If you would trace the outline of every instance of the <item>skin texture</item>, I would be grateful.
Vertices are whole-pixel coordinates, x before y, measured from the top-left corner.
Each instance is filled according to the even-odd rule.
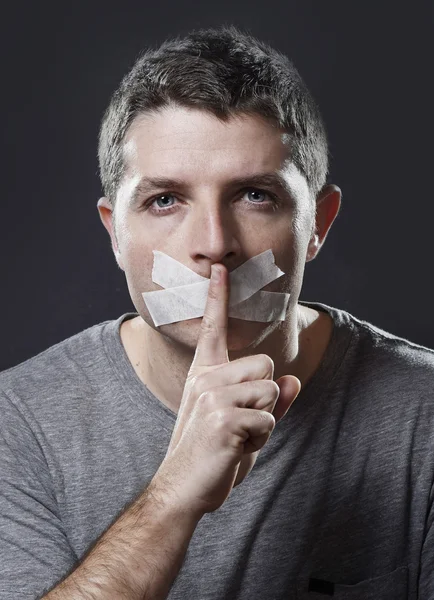
[[[275,366],[274,375],[276,381],[288,374],[296,375],[303,385],[316,369],[328,343],[332,328],[330,317],[298,305],[305,264],[316,257],[339,210],[341,193],[337,186],[326,186],[314,201],[311,196],[306,180],[291,161],[290,147],[283,132],[259,116],[237,115],[225,123],[205,111],[174,106],[136,118],[127,133],[124,146],[126,173],[118,191],[115,206],[105,197],[97,202],[100,217],[109,234],[118,265],[124,271],[131,297],[139,317],[125,323],[121,329],[121,337],[127,354],[139,377],[159,399],[177,413],[186,379],[198,341],[201,318],[155,327],[140,293],[162,288],[152,282],[153,250],[161,250],[204,277],[210,277],[212,263],[222,263],[230,272],[252,257],[270,248],[285,275],[265,287],[265,291],[289,292],[291,296],[286,322],[258,323],[229,318],[226,346],[230,360],[261,353],[271,356]],[[264,174],[279,174],[285,187],[237,185],[234,180]],[[169,186],[153,186],[136,193],[143,177],[177,180]],[[269,191],[276,196],[276,202],[268,195]]]

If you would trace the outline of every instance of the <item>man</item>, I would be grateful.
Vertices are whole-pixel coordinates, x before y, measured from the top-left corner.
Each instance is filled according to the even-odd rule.
[[[432,524],[434,353],[375,328],[338,309],[299,301],[305,263],[316,257],[340,208],[340,188],[327,184],[327,141],[319,112],[291,62],[269,47],[229,27],[193,33],[142,55],[116,91],[102,122],[99,151],[103,196],[97,206],[137,311],[92,327],[0,375],[2,432],[0,508],[0,598],[95,599],[305,599],[332,596],[342,599],[434,599]],[[157,282],[156,255],[175,263],[174,278],[190,272],[209,288],[203,314],[157,325],[146,302],[150,292],[162,294]],[[231,317],[235,272],[269,250],[281,272],[259,291],[288,299],[283,319],[266,316],[262,321]]]

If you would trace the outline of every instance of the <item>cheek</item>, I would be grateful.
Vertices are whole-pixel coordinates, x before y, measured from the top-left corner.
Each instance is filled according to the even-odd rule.
[[[285,274],[282,278],[282,284],[291,291],[296,292],[300,288],[304,272],[306,260],[306,254],[310,236],[310,223],[309,219],[304,218],[299,220],[292,220],[287,226],[284,232],[279,227],[270,247],[272,248],[276,258],[276,263]]]
[[[290,215],[270,218],[268,220],[263,218],[255,218],[255,215],[249,217],[249,215],[237,221],[237,229],[238,240],[243,251],[246,255],[253,256],[267,249],[272,249],[275,256],[286,254],[286,250],[291,246],[292,242],[291,220]]]
[[[137,267],[148,269],[152,269],[153,256],[152,251],[154,249],[153,242],[149,234],[145,235],[142,228],[132,219],[128,219],[123,215],[117,218],[118,246],[119,251],[126,269],[137,269]]]
[[[119,243],[120,256],[129,287],[137,290],[146,291],[152,289],[152,271],[154,257],[152,251],[155,246],[149,244],[149,240],[144,239],[140,237],[135,238],[131,235],[120,240]]]

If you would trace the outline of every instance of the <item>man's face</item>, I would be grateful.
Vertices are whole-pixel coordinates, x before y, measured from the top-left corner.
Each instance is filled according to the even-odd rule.
[[[124,150],[126,173],[118,192],[113,220],[116,233],[112,240],[118,263],[125,273],[130,294],[137,311],[146,323],[170,339],[194,350],[198,339],[201,317],[155,328],[141,294],[162,288],[152,282],[153,250],[162,251],[202,276],[209,278],[213,262],[223,263],[230,272],[252,257],[268,249],[273,251],[277,265],[286,274],[263,289],[267,291],[287,292],[291,294],[289,310],[294,313],[301,287],[307,249],[314,221],[314,208],[305,179],[291,162],[289,145],[283,132],[260,117],[241,115],[224,122],[202,110],[170,107],[153,114],[142,115],[134,121],[126,136]],[[252,322],[229,318],[228,350],[242,350],[254,346],[282,324]]]

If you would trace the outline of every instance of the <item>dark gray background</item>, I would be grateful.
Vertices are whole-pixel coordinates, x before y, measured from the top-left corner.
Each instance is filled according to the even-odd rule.
[[[142,48],[189,29],[227,23],[244,28],[291,56],[320,105],[329,133],[332,159],[330,180],[343,187],[343,209],[319,257],[307,267],[302,299],[320,301],[346,309],[361,318],[420,344],[434,347],[434,319],[432,315],[433,139],[433,2],[398,3],[390,1],[363,3],[303,0],[280,2],[193,2],[171,0],[167,2],[78,2],[32,2],[11,4],[1,18],[2,81],[1,92],[2,111],[1,344],[0,369],[10,367],[74,333],[103,320],[115,318],[133,308],[122,272],[117,267],[106,235],[95,207],[100,193],[96,154],[98,125],[111,93]]]

